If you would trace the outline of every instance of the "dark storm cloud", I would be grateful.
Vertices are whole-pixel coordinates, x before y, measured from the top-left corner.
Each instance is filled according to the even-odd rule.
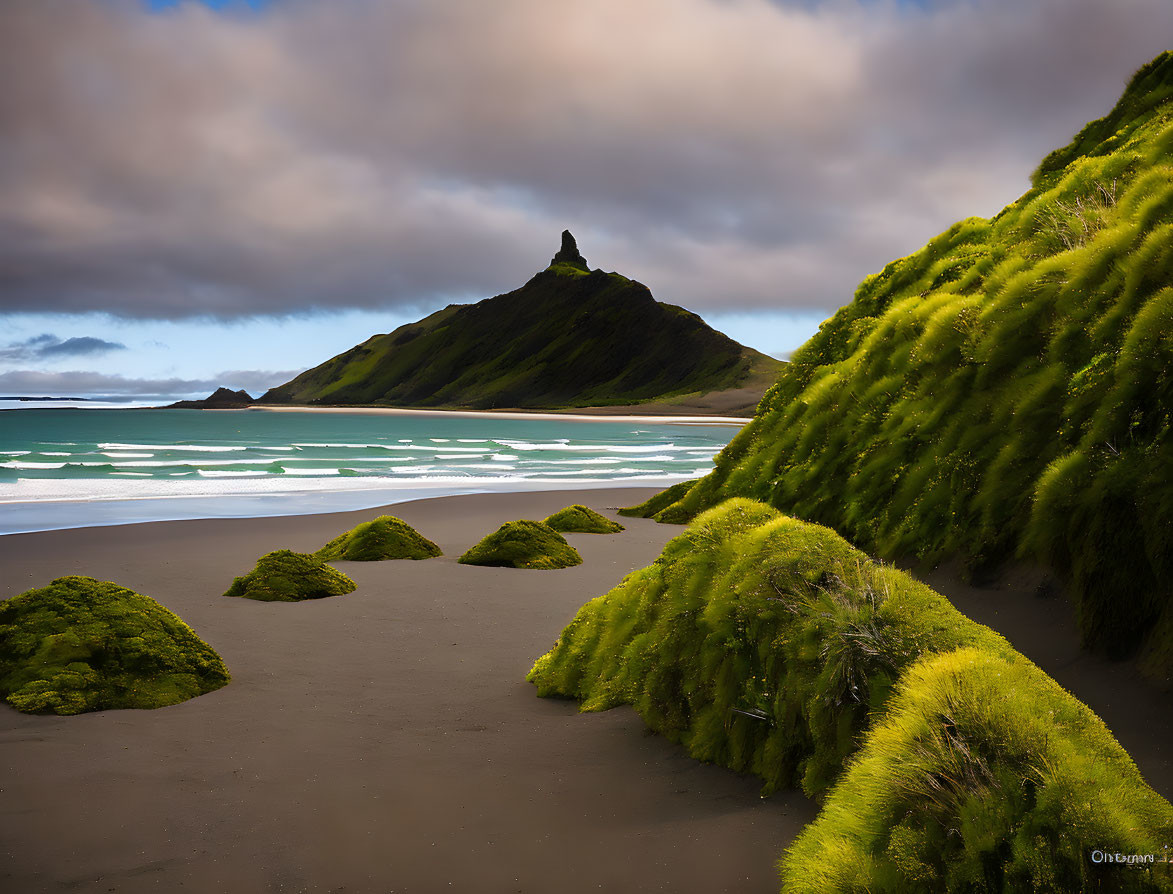
[[[296,313],[313,308],[420,306],[481,297],[516,286],[547,261],[564,226],[572,227],[589,262],[642,279],[662,298],[701,310],[831,308],[849,299],[856,281],[965,215],[992,213],[1022,192],[1033,164],[1114,102],[1130,72],[1163,49],[1173,32],[1173,5],[1164,0],[976,0],[953,3],[772,3],[765,0],[600,0],[592,4],[554,4],[541,0],[282,3],[254,16],[221,16],[193,3],[156,16],[135,3],[10,0],[0,16],[0,310],[97,311],[162,318]]]
[[[124,344],[90,336],[72,337],[64,340],[54,335],[46,333],[18,342],[0,348],[0,361],[9,362],[33,359],[53,359],[100,354],[127,349]]]

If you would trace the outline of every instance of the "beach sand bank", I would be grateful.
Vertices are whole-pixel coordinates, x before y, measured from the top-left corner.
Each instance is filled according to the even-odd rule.
[[[598,510],[636,503],[655,491],[647,488],[458,496],[400,504],[390,509],[441,545],[445,557],[421,562],[335,563],[360,585],[352,595],[298,604],[264,604],[219,595],[263,553],[281,547],[308,551],[378,511],[255,519],[218,519],[65,530],[0,537],[1,598],[71,573],[112,580],[151,596],[178,613],[221,654],[234,675],[230,686],[185,703],[156,711],[115,711],[61,718],[23,715],[0,705],[0,891],[385,892],[774,891],[776,858],[816,810],[797,792],[760,799],[758,781],[694,761],[646,728],[630,709],[580,715],[573,703],[538,699],[523,676],[583,603],[654,560],[678,528],[630,518],[622,535],[568,535],[585,564],[556,572],[460,566],[455,557],[505,520],[543,517],[569,503],[583,502]]]

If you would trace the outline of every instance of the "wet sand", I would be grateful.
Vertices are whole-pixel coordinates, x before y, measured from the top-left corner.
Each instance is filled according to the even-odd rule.
[[[264,552],[283,547],[309,551],[379,510],[294,517],[167,522],[0,536],[0,597],[8,597],[66,574],[85,574],[143,591],[175,611],[220,652],[234,675],[231,685],[183,704],[154,711],[110,711],[63,718],[24,715],[0,705],[0,887],[2,891],[382,892],[775,891],[777,856],[816,811],[801,794],[784,792],[762,800],[756,780],[689,759],[681,749],[648,732],[630,709],[580,715],[573,703],[539,699],[523,676],[582,603],[654,560],[677,527],[624,518],[628,531],[615,536],[569,535],[585,564],[558,572],[464,567],[454,561],[463,550],[507,519],[542,517],[574,501],[600,509],[639,502],[654,488],[448,497],[395,505],[391,509],[441,545],[445,557],[421,562],[335,563],[360,585],[352,595],[296,604],[267,604],[219,595]]]

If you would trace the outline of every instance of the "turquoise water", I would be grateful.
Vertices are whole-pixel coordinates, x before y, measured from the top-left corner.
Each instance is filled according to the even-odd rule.
[[[533,417],[517,418],[486,414],[230,411],[35,409],[0,412],[0,533],[82,525],[179,518],[291,514],[378,505],[423,496],[482,491],[611,486],[621,484],[660,486],[709,472],[713,457],[737,431],[736,426]]]

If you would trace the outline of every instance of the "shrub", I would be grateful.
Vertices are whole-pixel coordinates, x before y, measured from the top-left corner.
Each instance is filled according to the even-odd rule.
[[[766,791],[796,785],[813,797],[829,795],[818,820],[801,836],[783,862],[784,891],[974,891],[1091,889],[1099,871],[1089,861],[1092,848],[1154,854],[1173,832],[1173,808],[1145,785],[1131,760],[1096,716],[992,631],[960,614],[946,599],[900,570],[871,561],[829,529],[786,517],[762,503],[734,498],[698,516],[653,565],[629,575],[618,587],[586,604],[527,676],[541,695],[577,698],[584,712],[631,704],[650,727],[684,746],[693,757],[761,777]],[[1147,873],[1126,877],[1123,890],[1164,890]]]
[[[574,504],[555,513],[545,519],[544,523],[556,531],[564,533],[583,533],[606,534],[616,533],[625,530],[624,526],[603,516],[597,512],[581,504]]]
[[[119,708],[155,708],[178,703],[224,686],[231,677],[219,655],[174,614],[154,600],[113,583],[78,576],[55,579],[46,587],[31,590],[0,603],[0,695],[19,712],[69,714]]]
[[[496,532],[488,535],[457,559],[461,564],[546,570],[563,568],[581,564],[581,556],[559,533],[542,522],[527,520],[521,520],[503,524]]]
[[[314,553],[315,558],[323,560],[377,561],[399,559],[424,559],[439,556],[443,553],[436,544],[421,535],[407,523],[392,516],[384,515],[358,525],[349,531],[335,538]]]
[[[621,516],[647,518],[654,517],[660,510],[669,506],[681,499],[697,481],[693,480],[678,483],[657,494],[640,504],[619,509],[618,512]]]
[[[972,649],[963,649],[918,661],[905,675],[884,719],[875,727],[828,798],[818,818],[802,832],[780,861],[783,892],[872,892],[1141,891],[1173,891],[1173,875],[1157,873],[1168,867],[1129,867],[1093,861],[1092,852],[1163,855],[1173,830],[1173,808],[1144,783],[1137,769],[1096,716],[1028,661],[1010,661]]]
[[[354,591],[357,585],[346,575],[329,566],[313,555],[297,553],[289,550],[278,550],[267,554],[259,559],[254,570],[243,576],[237,577],[224,595],[270,602],[294,602],[346,594]]]

